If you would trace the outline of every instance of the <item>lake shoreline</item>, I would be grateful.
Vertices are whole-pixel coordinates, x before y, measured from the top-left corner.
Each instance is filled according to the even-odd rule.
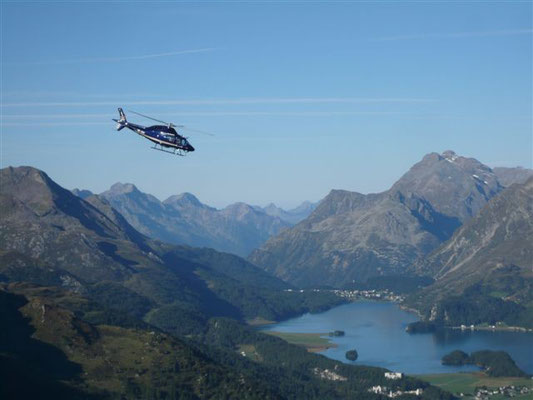
[[[399,302],[383,299],[379,299],[359,298],[361,299],[349,300],[344,303],[337,304],[318,312],[308,312],[292,316],[278,321],[268,320],[258,317],[246,321],[247,324],[253,327],[262,327],[282,323],[302,316],[308,314],[319,314],[344,305],[354,303],[362,303],[366,302],[377,303],[384,303],[396,305],[402,310],[416,315],[419,319],[419,321],[424,321],[422,313],[418,310],[414,308],[406,306]],[[520,326],[500,326],[496,325],[492,326],[488,325],[471,325],[453,326],[439,325],[438,329],[448,329],[466,331],[498,331],[521,332],[529,333],[533,332],[533,328],[529,328]]]
[[[345,358],[345,351],[356,348],[359,354],[356,364],[380,367],[412,375],[421,373],[436,374],[444,374],[475,371],[469,367],[458,367],[453,369],[441,364],[441,358],[453,350],[459,349],[468,353],[482,349],[500,350],[507,351],[522,369],[528,373],[533,372],[533,358],[529,349],[533,347],[533,336],[531,332],[503,327],[496,329],[487,328],[475,330],[446,327],[435,332],[415,335],[405,333],[405,326],[420,319],[416,313],[401,307],[399,303],[364,299],[334,307],[322,313],[306,314],[273,324],[257,326],[257,330],[267,333],[273,331],[285,334],[301,335],[310,334],[327,336],[322,340],[329,341],[337,346],[326,346],[315,344],[311,346],[303,346],[329,358],[350,364]],[[345,337],[327,337],[328,333],[336,330],[345,331]]]
[[[533,332],[533,329],[529,328],[514,326],[476,326],[455,326],[451,327],[447,326],[443,326],[443,328],[448,329],[466,331],[499,331],[520,332],[525,332],[523,333]]]

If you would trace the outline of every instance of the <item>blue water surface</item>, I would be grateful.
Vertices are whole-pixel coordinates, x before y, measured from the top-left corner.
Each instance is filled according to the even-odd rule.
[[[346,336],[330,338],[337,346],[321,353],[330,358],[347,363],[376,366],[411,374],[438,373],[477,370],[475,366],[442,366],[441,359],[444,355],[454,350],[459,349],[468,353],[479,350],[502,350],[508,352],[520,368],[529,374],[533,374],[533,333],[529,332],[450,330],[443,330],[435,333],[421,334],[409,334],[404,330],[408,324],[419,319],[415,314],[402,310],[395,303],[364,301],[360,301],[339,306],[322,313],[314,314],[306,314],[299,317],[265,327],[262,329],[283,332],[319,333],[343,330]],[[355,348],[359,354],[358,361],[352,362],[345,359],[345,351]]]

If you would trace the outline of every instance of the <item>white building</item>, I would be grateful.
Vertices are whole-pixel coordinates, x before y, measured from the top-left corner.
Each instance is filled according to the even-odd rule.
[[[385,372],[384,374],[385,378],[394,380],[401,379],[403,376],[404,375],[400,372]]]

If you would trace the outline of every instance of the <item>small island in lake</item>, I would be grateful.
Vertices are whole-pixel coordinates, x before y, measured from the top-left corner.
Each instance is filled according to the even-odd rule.
[[[341,330],[336,330],[334,331],[329,333],[329,336],[340,337],[345,335],[345,332]]]
[[[469,357],[467,353],[459,350],[456,350],[442,357],[442,365],[476,365],[482,368],[487,375],[493,377],[527,377],[528,375],[518,367],[514,361],[507,352],[501,351],[496,351],[484,350],[471,353]]]
[[[353,349],[348,351],[345,354],[346,359],[353,361],[357,360],[358,356],[357,350]]]
[[[446,355],[442,358],[442,364],[445,365],[461,366],[464,365],[469,364],[469,358],[468,354],[460,350],[456,350]]]
[[[438,325],[433,322],[425,321],[418,321],[411,323],[406,327],[406,331],[411,334],[422,333],[431,333],[436,331],[437,330],[437,326]]]

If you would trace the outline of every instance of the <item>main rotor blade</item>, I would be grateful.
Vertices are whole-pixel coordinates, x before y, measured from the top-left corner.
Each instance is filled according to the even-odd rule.
[[[173,125],[173,124],[157,119],[153,118],[143,114],[130,110],[127,111],[138,115],[151,120],[162,123],[166,125]]]
[[[198,133],[210,136],[215,136],[215,135],[209,132],[204,131],[195,129],[189,128],[183,125],[178,125],[157,119],[137,112],[135,111],[129,110],[127,111],[148,119],[158,122],[162,123],[168,126],[183,129],[192,132]]]
[[[216,136],[212,133],[208,132],[199,130],[186,127],[182,125],[183,126],[179,126],[180,128],[191,132],[198,133],[210,136]]]

